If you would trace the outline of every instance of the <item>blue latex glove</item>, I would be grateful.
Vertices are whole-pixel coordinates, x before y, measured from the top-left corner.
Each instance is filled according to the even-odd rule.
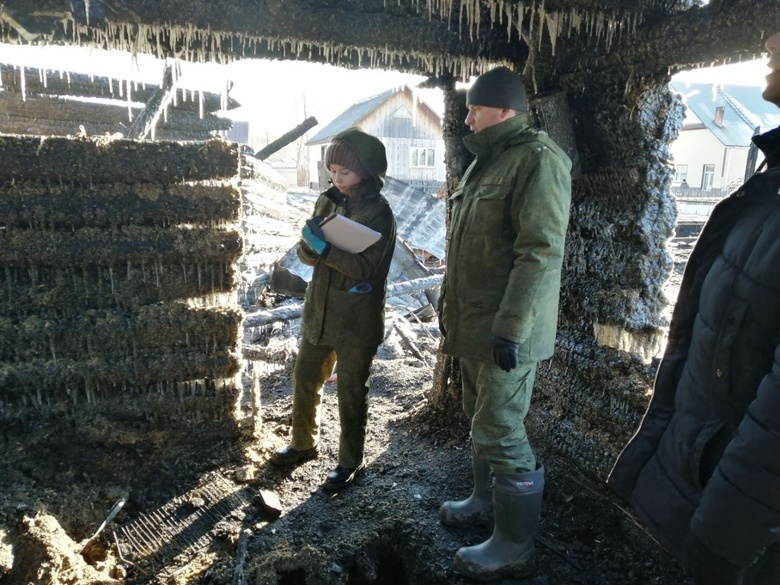
[[[519,348],[518,344],[497,335],[491,335],[490,342],[491,353],[494,361],[503,371],[509,372],[517,366],[518,362],[518,356]]]
[[[326,240],[323,232],[314,218],[308,220],[302,230],[302,239],[312,250],[321,255],[325,252],[329,244]]]
[[[684,543],[684,552],[683,565],[688,576],[693,577],[693,585],[742,585],[746,569],[733,564],[711,549],[691,532]]]

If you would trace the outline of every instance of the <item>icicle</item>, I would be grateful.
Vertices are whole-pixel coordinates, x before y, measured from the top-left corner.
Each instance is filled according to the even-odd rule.
[[[128,116],[128,122],[132,122],[133,118],[131,96],[130,79],[126,80],[127,85],[126,92],[126,96]]]
[[[22,64],[21,68],[21,83],[22,101],[25,102],[26,100],[26,79],[25,68]]]
[[[551,52],[553,56],[556,54],[556,43],[559,33],[559,13],[547,14],[547,24],[548,32],[550,37],[551,45]]]

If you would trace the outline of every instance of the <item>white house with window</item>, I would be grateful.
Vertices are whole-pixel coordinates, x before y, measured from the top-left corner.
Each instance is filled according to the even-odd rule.
[[[340,132],[351,127],[357,127],[379,138],[386,146],[388,161],[388,176],[408,184],[430,194],[437,192],[446,179],[442,118],[414,93],[410,87],[404,85],[362,100],[354,104],[317,132],[306,144],[309,151],[309,174],[312,188],[319,189],[327,179],[323,165],[324,154],[333,137]]]
[[[671,84],[672,90],[680,95],[686,107],[684,123],[678,138],[670,145],[675,171],[672,188],[677,192],[723,197],[735,189],[760,164],[762,157],[751,144],[753,134],[767,131],[780,125],[780,113],[775,106],[763,100],[761,96],[762,87],[679,82],[674,80]]]

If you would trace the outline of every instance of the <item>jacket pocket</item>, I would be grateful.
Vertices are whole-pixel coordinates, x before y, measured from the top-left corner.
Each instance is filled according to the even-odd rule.
[[[704,488],[715,470],[722,455],[732,436],[728,426],[723,421],[713,421],[704,426],[695,440],[692,449],[692,455],[690,459],[691,474],[700,489]]]
[[[491,183],[481,183],[474,192],[474,201],[466,231],[472,234],[486,236],[497,236],[511,228],[511,219],[509,212],[507,199],[510,191],[511,180],[494,179]]]
[[[726,395],[731,394],[732,390],[731,385],[732,361],[736,348],[735,343],[744,322],[748,307],[746,302],[734,299],[729,305],[723,315],[713,356],[712,376],[713,386],[718,393]]]
[[[328,335],[332,334],[344,343],[360,346],[378,344],[383,339],[384,323],[384,296],[383,291],[374,291],[362,294],[335,289],[331,289],[328,294],[328,304],[325,319],[325,325]]]

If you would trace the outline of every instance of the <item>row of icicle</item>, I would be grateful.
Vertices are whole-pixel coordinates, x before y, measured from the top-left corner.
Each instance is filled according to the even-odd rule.
[[[95,44],[101,48],[154,55],[161,58],[166,56],[162,39],[170,36],[170,45],[182,48],[177,57],[188,61],[227,63],[235,60],[235,53],[223,53],[221,47],[226,42],[232,52],[238,42],[241,54],[256,55],[259,48],[281,53],[283,57],[300,58],[320,56],[336,66],[357,60],[359,67],[390,68],[409,59],[416,61],[418,68],[438,75],[449,73],[462,77],[480,73],[493,66],[495,62],[466,56],[454,57],[443,54],[426,54],[383,48],[359,47],[294,39],[271,38],[245,33],[224,32],[198,28],[193,25],[156,25],[103,21],[100,29],[95,22],[78,23],[70,16],[60,21],[66,31],[70,30],[75,44],[92,35]],[[426,12],[429,18],[450,19],[457,14],[459,36],[466,34],[472,42],[479,36],[483,5],[487,5],[491,26],[505,26],[510,41],[515,34],[540,46],[546,29],[554,53],[557,40],[564,35],[585,34],[609,48],[620,33],[634,33],[641,18],[640,13],[610,14],[603,11],[586,11],[575,8],[547,11],[543,1],[513,2],[506,0],[459,0],[456,6],[455,0],[426,0],[423,8],[420,0],[410,0],[418,12]]]

